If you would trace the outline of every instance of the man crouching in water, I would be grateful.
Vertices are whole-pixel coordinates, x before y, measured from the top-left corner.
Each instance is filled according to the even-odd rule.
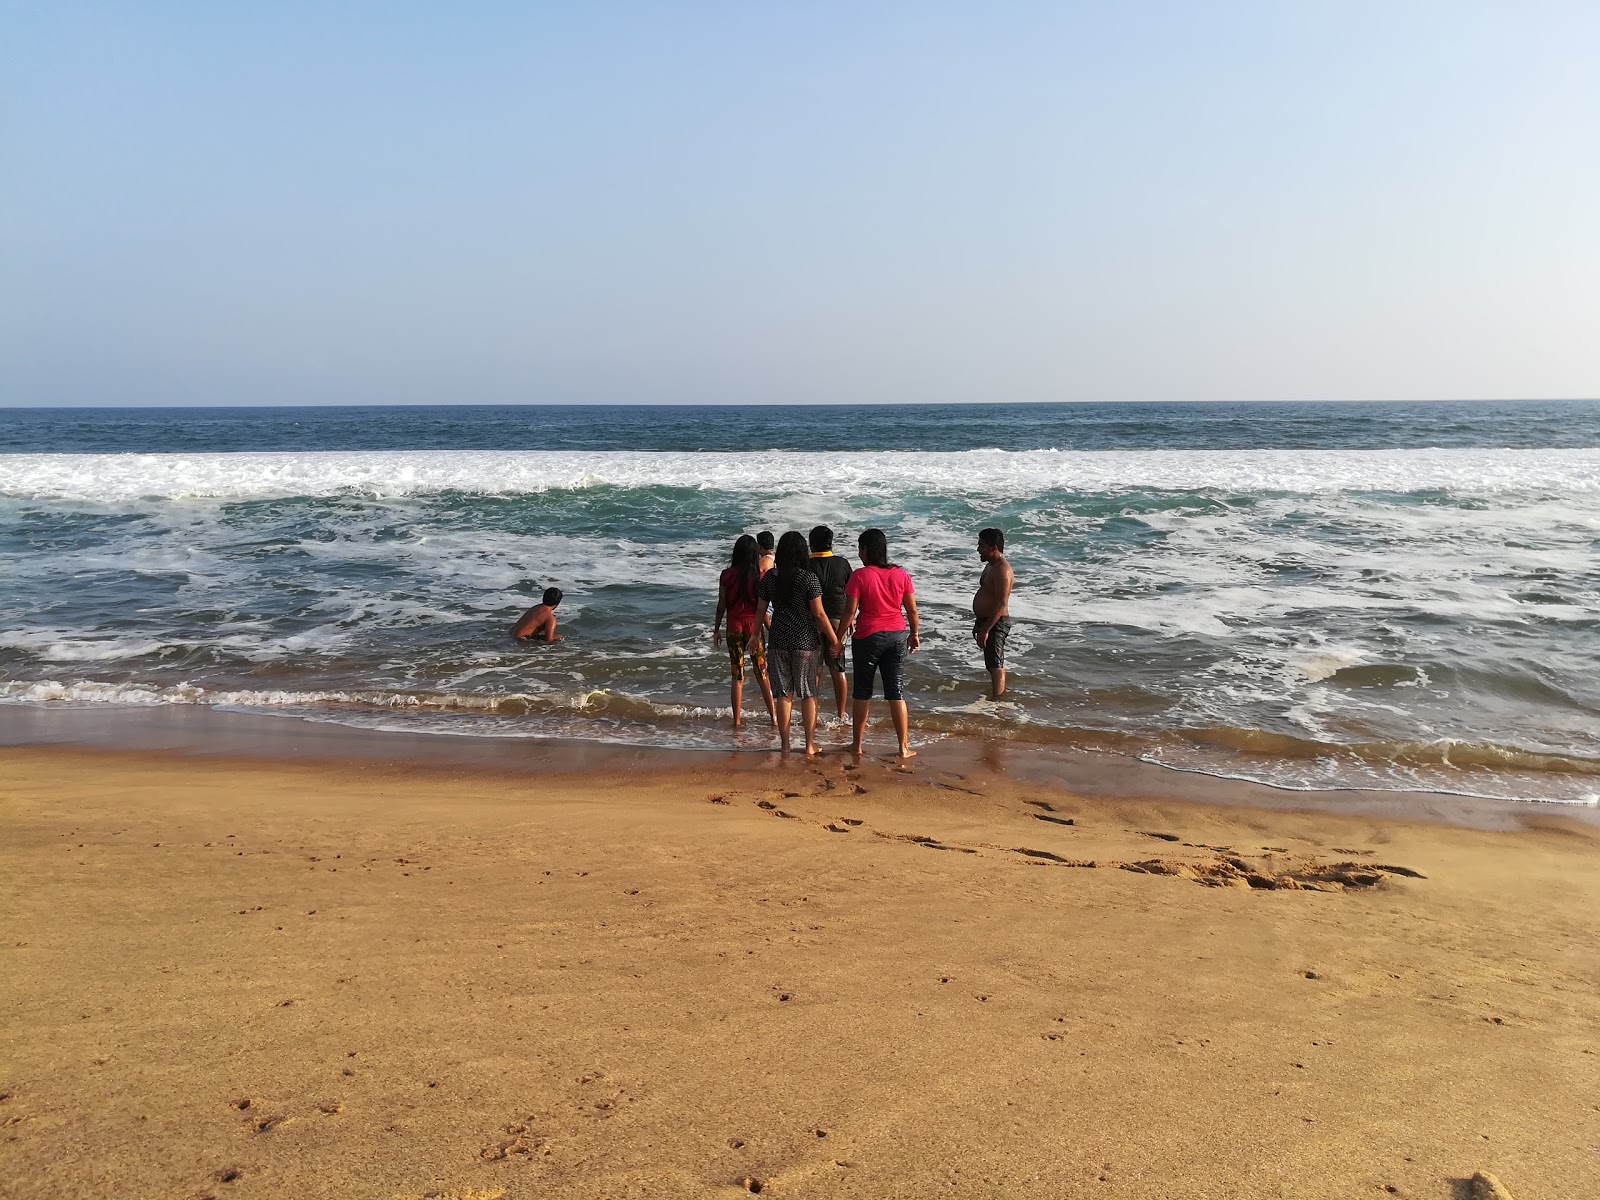
[[[511,637],[523,640],[534,640],[540,637],[547,644],[564,640],[555,633],[557,623],[554,611],[564,597],[560,589],[552,587],[544,590],[541,603],[527,610],[511,629]]]
[[[973,637],[982,650],[991,681],[991,697],[998,698],[1004,695],[1006,688],[1006,646],[1011,627],[1008,610],[1008,603],[1014,580],[1013,570],[1003,554],[1005,536],[999,528],[985,528],[978,534],[977,555],[985,564],[973,602],[975,620]]]

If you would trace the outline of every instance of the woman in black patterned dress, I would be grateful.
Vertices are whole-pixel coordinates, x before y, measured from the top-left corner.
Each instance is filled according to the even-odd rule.
[[[835,658],[840,652],[840,643],[822,604],[820,581],[806,566],[809,558],[808,542],[799,531],[789,531],[777,542],[775,568],[763,575],[759,600],[772,606],[768,616],[767,665],[775,704],[782,753],[790,753],[790,720],[793,699],[800,698],[805,732],[807,758],[815,756],[816,701],[814,691],[818,653],[825,645]]]

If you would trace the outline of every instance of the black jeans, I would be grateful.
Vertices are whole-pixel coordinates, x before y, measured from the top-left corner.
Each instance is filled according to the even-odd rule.
[[[860,701],[873,699],[875,673],[882,671],[884,698],[891,701],[903,700],[903,670],[907,652],[908,630],[880,632],[852,640],[852,655],[854,674],[852,693],[854,699]]]

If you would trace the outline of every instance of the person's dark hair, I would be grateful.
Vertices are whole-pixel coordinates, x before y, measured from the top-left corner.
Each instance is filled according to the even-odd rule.
[[[1000,529],[991,527],[979,531],[978,538],[979,542],[1000,551],[1004,551],[1004,532]]]
[[[756,535],[756,540],[760,548],[763,553],[769,553],[773,552],[775,544],[773,532],[764,530]]]
[[[775,566],[779,579],[787,582],[809,560],[806,539],[800,532],[792,530],[784,533],[777,543],[776,550]]]
[[[858,551],[864,565],[882,568],[887,568],[891,565],[888,560],[887,539],[882,529],[872,528],[862,533],[858,539]]]
[[[542,599],[542,603],[553,608],[559,604],[563,598],[563,593],[559,588],[551,587],[544,590]]]
[[[811,553],[819,553],[832,551],[834,542],[834,534],[831,528],[824,525],[819,525],[811,529],[808,540]]]
[[[757,595],[760,574],[759,567],[759,550],[756,538],[745,533],[737,538],[733,546],[731,557],[731,566],[737,573],[743,600],[753,603]]]

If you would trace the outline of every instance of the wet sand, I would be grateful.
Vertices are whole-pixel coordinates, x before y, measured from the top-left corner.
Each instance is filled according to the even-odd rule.
[[[521,747],[519,768],[379,755],[208,756],[171,744],[132,750],[61,745],[1,747],[0,1194],[10,1197],[662,1197],[753,1194],[813,1197],[1466,1197],[1473,1172],[1492,1171],[1518,1200],[1600,1192],[1600,832],[1567,814],[1528,807],[1466,829],[1361,810],[1360,798],[1293,797],[1293,811],[1131,794],[1132,780],[1087,788],[928,754],[903,773],[882,762],[770,765],[760,756],[670,756]]]

